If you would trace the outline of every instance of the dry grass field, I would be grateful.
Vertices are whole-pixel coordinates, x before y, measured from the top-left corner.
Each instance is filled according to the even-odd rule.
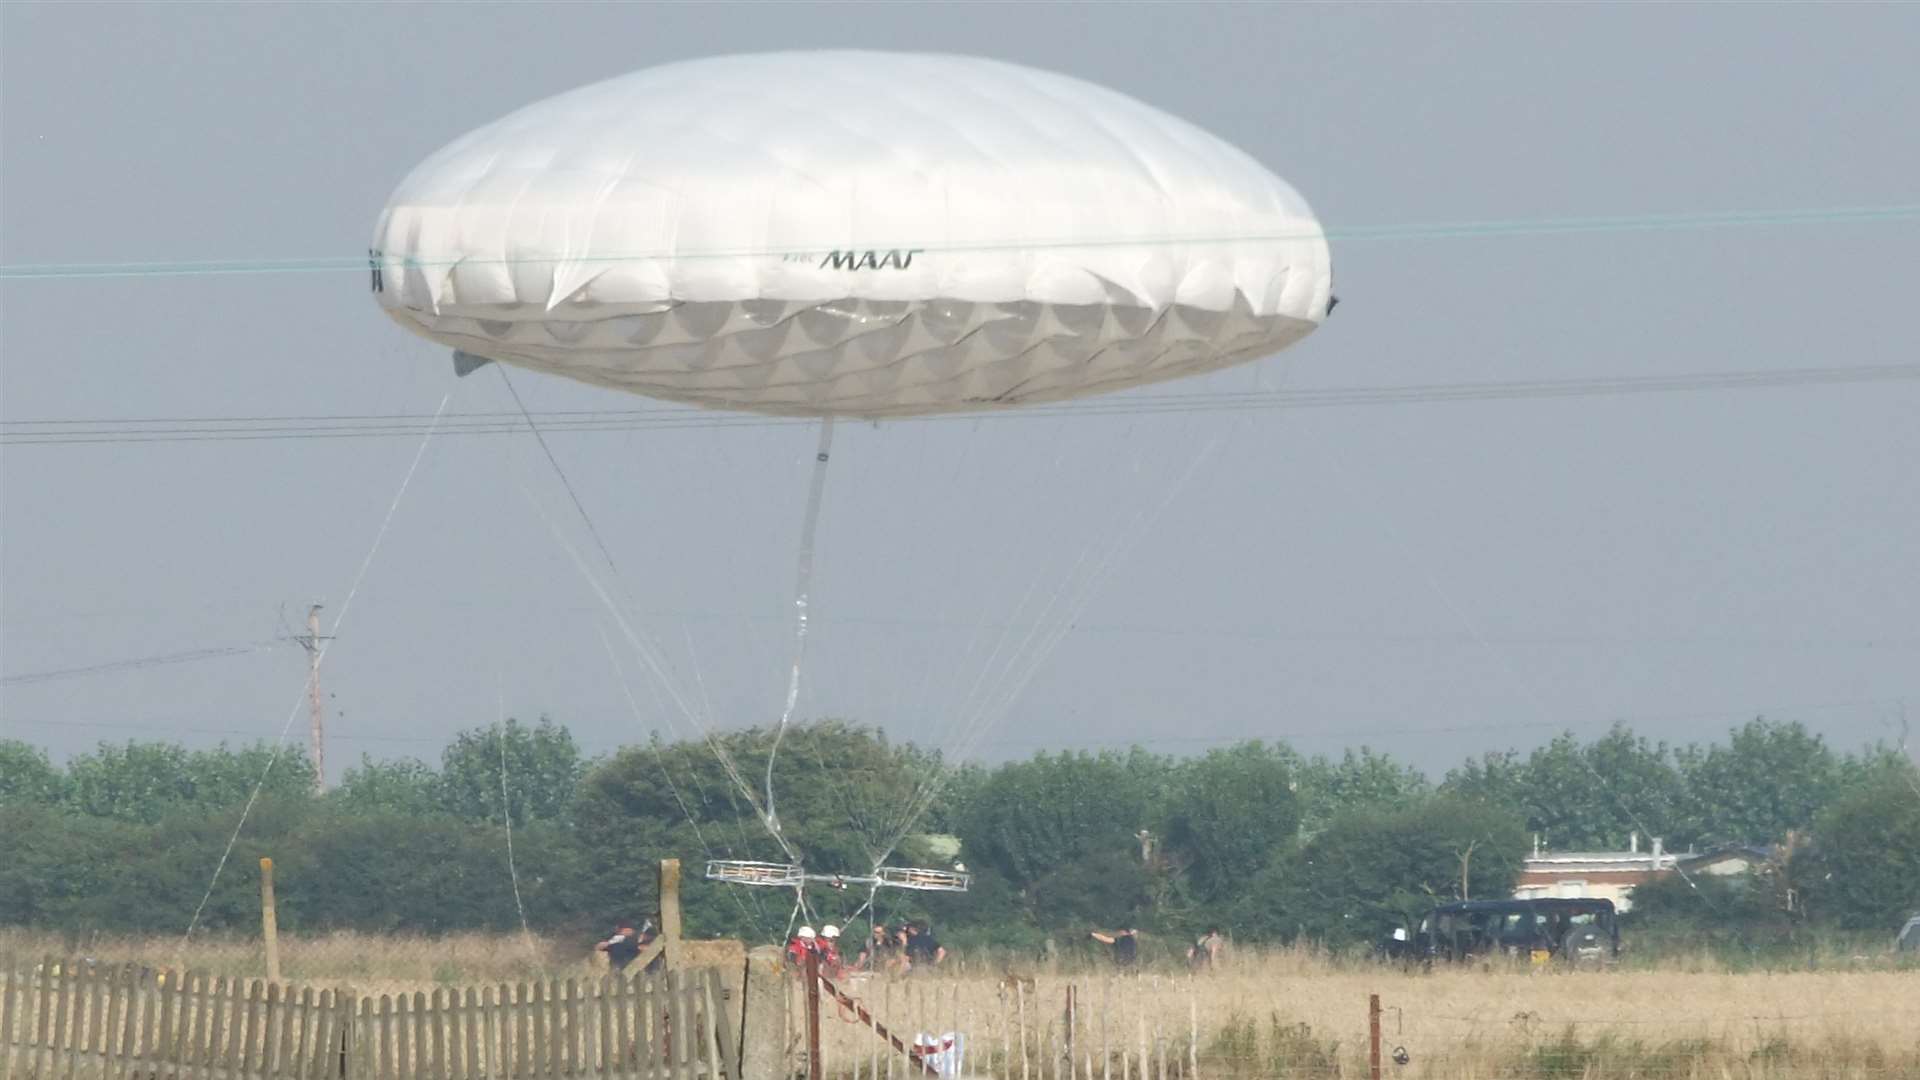
[[[1920,972],[1870,960],[1855,969],[1734,973],[1704,957],[1688,957],[1648,970],[1581,972],[1471,969],[1410,973],[1302,949],[1239,953],[1216,971],[1195,977],[1173,968],[1122,976],[1098,967],[1007,967],[958,959],[949,970],[906,978],[848,977],[845,987],[900,1034],[965,1032],[967,1075],[1026,1080],[1367,1076],[1368,994],[1381,996],[1385,1076],[1404,1080],[1545,1077],[1743,1080],[1920,1078]],[[553,977],[594,977],[605,971],[581,950],[537,937],[462,935],[433,939],[338,935],[284,940],[283,965],[288,979],[382,993]],[[191,967],[217,973],[258,975],[262,966],[257,942],[197,940],[183,954],[178,940],[100,939],[81,950],[100,962]],[[824,1023],[824,1058],[833,1076],[889,1076],[881,1045],[844,1011],[828,1006]],[[67,952],[61,939],[0,932],[0,960],[14,963]],[[689,949],[693,962],[737,969],[742,954],[730,943],[695,943]],[[796,1049],[802,1036],[797,982],[788,1043]]]

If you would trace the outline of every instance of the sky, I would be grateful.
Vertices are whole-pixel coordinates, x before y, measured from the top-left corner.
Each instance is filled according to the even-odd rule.
[[[841,47],[959,52],[1053,69],[1119,89],[1236,143],[1297,186],[1332,233],[1340,308],[1308,341],[1275,358],[1135,396],[1193,393],[1259,407],[839,425],[827,482],[800,713],[880,725],[893,737],[985,759],[1132,744],[1189,754],[1247,738],[1285,738],[1311,754],[1370,744],[1437,774],[1469,755],[1627,723],[1669,743],[1710,740],[1755,714],[1801,721],[1843,749],[1898,738],[1903,711],[1920,720],[1919,379],[1845,377],[1871,365],[1912,365],[1919,195],[1920,8],[1909,5],[647,5],[7,4],[0,13],[0,677],[0,732],[66,757],[104,741],[305,739],[305,652],[291,638],[314,601],[337,632],[324,663],[332,775],[364,755],[436,757],[450,733],[510,715],[559,719],[594,753],[646,737],[776,722],[788,684],[798,532],[817,431],[807,424],[648,424],[547,435],[558,473],[530,435],[418,434],[428,417],[515,411],[497,372],[456,379],[444,350],[402,332],[376,309],[362,268],[47,277],[25,268],[61,264],[353,260],[400,177],[449,139],[534,99],[656,63],[725,52]],[[396,436],[28,443],[51,422],[107,420],[410,416]],[[1599,394],[1431,394],[1305,408],[1313,391],[1607,380]],[[650,408],[652,403],[524,372],[512,382],[535,414]],[[1811,370],[1773,385],[1625,394],[1633,379]],[[1668,217],[1681,224],[1563,230],[1544,221]],[[1820,211],[1890,206],[1908,212],[1850,221]],[[669,693],[630,642],[652,641]],[[1700,228],[1702,215],[1757,220]]]

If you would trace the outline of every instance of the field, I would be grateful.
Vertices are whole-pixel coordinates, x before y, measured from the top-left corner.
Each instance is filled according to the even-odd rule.
[[[1883,959],[1839,957],[1817,970],[1736,972],[1698,955],[1636,970],[1579,973],[1476,969],[1407,973],[1304,949],[1232,954],[1220,970],[1196,977],[1171,966],[1123,976],[1096,965],[1021,966],[959,958],[950,970],[902,979],[851,977],[845,987],[901,1034],[965,1032],[967,1074],[1029,1080],[1183,1077],[1368,1076],[1368,995],[1382,998],[1383,1076],[1400,1078],[1613,1077],[1730,1079],[1920,1077],[1920,971],[1895,969]],[[333,935],[283,941],[283,964],[290,979],[380,993],[547,977],[593,977],[603,972],[578,949],[538,937],[465,935],[434,939]],[[258,975],[261,961],[257,942],[197,940],[183,954],[178,939],[104,939],[78,944],[98,962],[194,967],[216,973]],[[832,1076],[888,1076],[880,1042],[829,1002],[824,1014],[824,1059]],[[60,938],[0,932],[0,958],[13,963],[69,952]],[[690,960],[737,968],[741,954],[724,943],[697,943]],[[797,991],[786,1041],[797,1050],[803,1028]]]

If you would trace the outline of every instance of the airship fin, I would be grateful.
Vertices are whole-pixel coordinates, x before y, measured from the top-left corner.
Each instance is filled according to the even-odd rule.
[[[464,377],[492,362],[489,358],[474,355],[456,349],[453,355],[453,363],[456,376]]]

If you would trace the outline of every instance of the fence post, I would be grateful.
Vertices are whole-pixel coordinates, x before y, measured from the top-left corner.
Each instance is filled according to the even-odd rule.
[[[786,1013],[786,985],[783,975],[783,954],[778,946],[760,946],[749,950],[742,981],[741,1027],[738,1033],[740,1070],[738,1080],[773,1080],[783,1075],[782,1064],[784,1053],[782,1030]]]
[[[822,1080],[822,1064],[820,1060],[820,1017],[819,954],[810,948],[803,951],[803,964],[806,998],[806,1017],[808,1068],[808,1080]]]
[[[1199,1075],[1198,1058],[1199,1035],[1197,1001],[1190,988],[1189,995],[1189,1034],[1188,1059],[1188,1080],[1198,1080]],[[1087,1080],[1092,1080],[1090,1074]]]
[[[262,922],[267,977],[270,982],[277,982],[281,979],[277,939],[277,919],[272,860],[268,857],[260,858]]]
[[[659,868],[658,893],[661,939],[663,943],[664,969],[673,970],[684,966],[681,945],[682,922],[679,891],[681,871],[679,859],[662,859]]]
[[[1370,1080],[1381,1080],[1381,1007],[1379,994],[1369,994],[1369,1072]]]
[[[718,968],[707,970],[705,979],[709,1004],[709,1011],[703,1027],[718,1058],[717,1070],[732,1080],[740,1080],[737,1036],[739,1011],[742,1004],[739,993],[729,987],[729,980],[726,974]]]
[[[1067,1067],[1067,1075],[1071,1078],[1076,1060],[1075,1048],[1076,1008],[1076,993],[1075,986],[1069,982],[1066,988],[1065,1012],[1064,1016],[1065,1026],[1064,1048]]]

